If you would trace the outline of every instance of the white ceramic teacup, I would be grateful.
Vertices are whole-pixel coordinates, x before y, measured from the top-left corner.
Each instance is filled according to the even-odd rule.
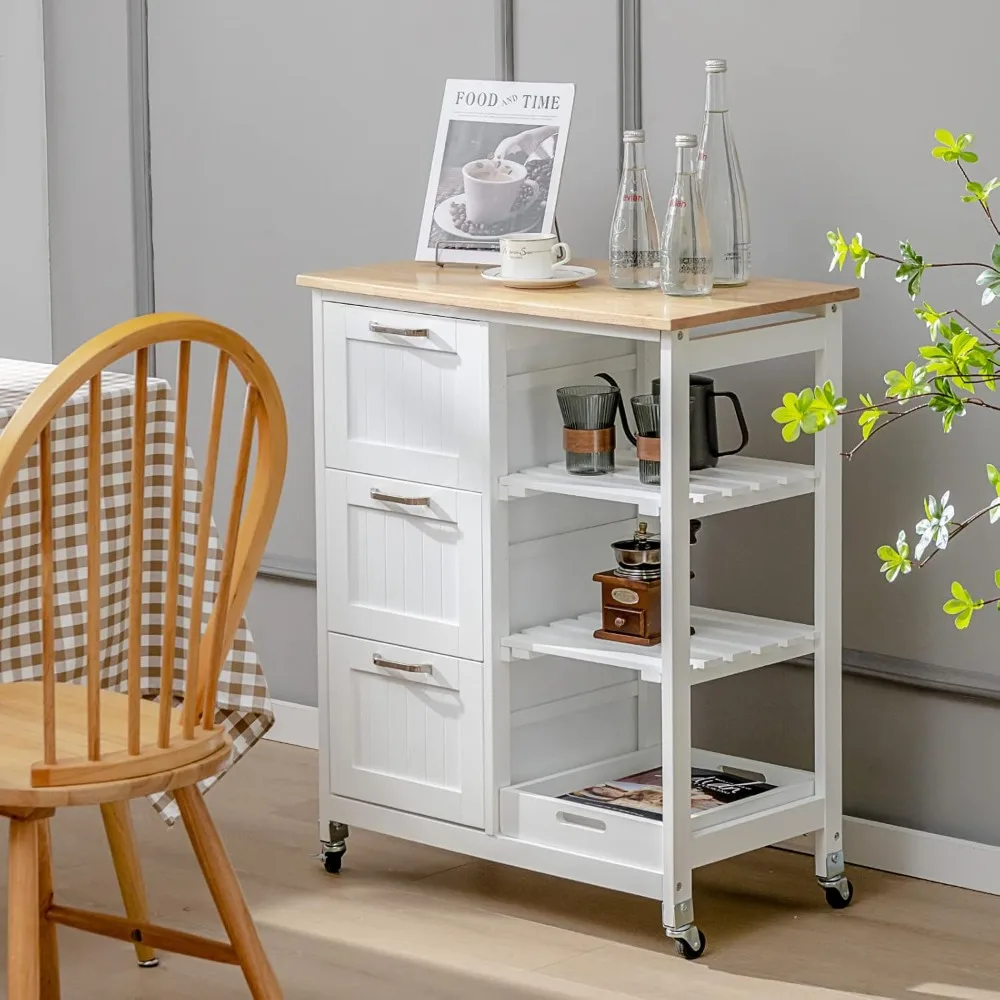
[[[556,234],[526,233],[500,238],[501,276],[505,278],[518,279],[544,279],[553,277],[555,267],[570,262],[571,252],[568,244],[558,241]]]
[[[466,218],[470,223],[487,224],[498,222],[509,214],[528,173],[522,164],[508,160],[479,159],[465,164],[462,169],[465,195]]]

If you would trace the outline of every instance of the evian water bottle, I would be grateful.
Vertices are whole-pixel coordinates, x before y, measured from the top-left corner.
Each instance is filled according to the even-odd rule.
[[[714,258],[714,285],[744,285],[749,279],[751,248],[749,218],[745,188],[731,125],[725,91],[727,63],[719,58],[706,61],[707,83],[705,120],[698,157],[698,175],[709,221]]]
[[[711,293],[713,280],[713,267],[711,241],[708,222],[703,208],[701,189],[695,173],[694,156],[698,141],[696,135],[677,135],[674,140],[677,151],[676,174],[663,227],[661,245],[661,287],[664,294],[682,296],[703,296]]]
[[[655,288],[659,280],[659,235],[645,168],[643,130],[628,130],[623,133],[623,170],[609,240],[609,275],[613,287],[628,289]]]

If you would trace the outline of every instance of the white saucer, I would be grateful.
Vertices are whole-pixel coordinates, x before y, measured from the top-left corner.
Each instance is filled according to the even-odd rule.
[[[527,177],[523,183],[533,190],[528,200],[519,210],[508,217],[508,226],[503,233],[494,233],[487,235],[469,233],[455,226],[451,218],[451,205],[465,205],[465,193],[443,200],[436,208],[434,214],[434,222],[446,233],[465,241],[496,242],[501,236],[525,231],[525,216],[533,210],[539,201],[541,192],[538,183]]]
[[[553,275],[546,278],[506,278],[502,276],[500,266],[487,269],[482,272],[482,277],[486,280],[500,283],[507,287],[525,289],[548,288],[559,288],[568,287],[595,276],[597,272],[594,268],[572,265],[562,265],[554,268]]]

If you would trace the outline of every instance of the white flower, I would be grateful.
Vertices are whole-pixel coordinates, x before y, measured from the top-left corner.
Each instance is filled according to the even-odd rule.
[[[925,498],[924,505],[926,517],[915,525],[915,530],[921,536],[915,547],[914,557],[919,561],[928,547],[933,542],[937,548],[942,550],[946,548],[949,540],[949,526],[954,516],[954,507],[948,503],[951,491],[945,491],[939,503],[931,494]]]

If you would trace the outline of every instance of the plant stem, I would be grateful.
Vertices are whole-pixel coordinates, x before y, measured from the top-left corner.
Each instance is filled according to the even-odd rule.
[[[949,537],[954,538],[975,521],[993,508],[991,503],[963,521],[950,526]],[[940,549],[936,548],[921,561],[917,563],[917,567],[921,568],[929,562]]]
[[[977,198],[983,209],[988,219],[998,236],[1000,236],[1000,229],[993,217],[990,209],[986,201],[983,201]],[[967,184],[972,182],[961,160],[955,160]]]
[[[1000,341],[991,332],[984,329],[959,310],[955,309],[946,311],[945,315],[955,315],[965,322],[968,326],[974,329],[996,346],[1000,347]]]
[[[867,444],[876,433],[900,419],[918,410],[924,409],[929,407],[931,403],[927,402],[912,407],[902,412],[891,415],[887,420],[874,426],[868,438],[864,438],[848,451],[841,453],[842,457],[848,460],[852,459],[854,454],[864,445]]]
[[[949,262],[927,263],[923,265],[924,269],[951,267],[976,267],[982,269],[986,269],[993,270],[992,265],[979,262],[964,261],[962,262]],[[890,255],[880,253],[869,249],[868,252],[872,258],[886,260],[901,265],[907,263],[901,259]]]

